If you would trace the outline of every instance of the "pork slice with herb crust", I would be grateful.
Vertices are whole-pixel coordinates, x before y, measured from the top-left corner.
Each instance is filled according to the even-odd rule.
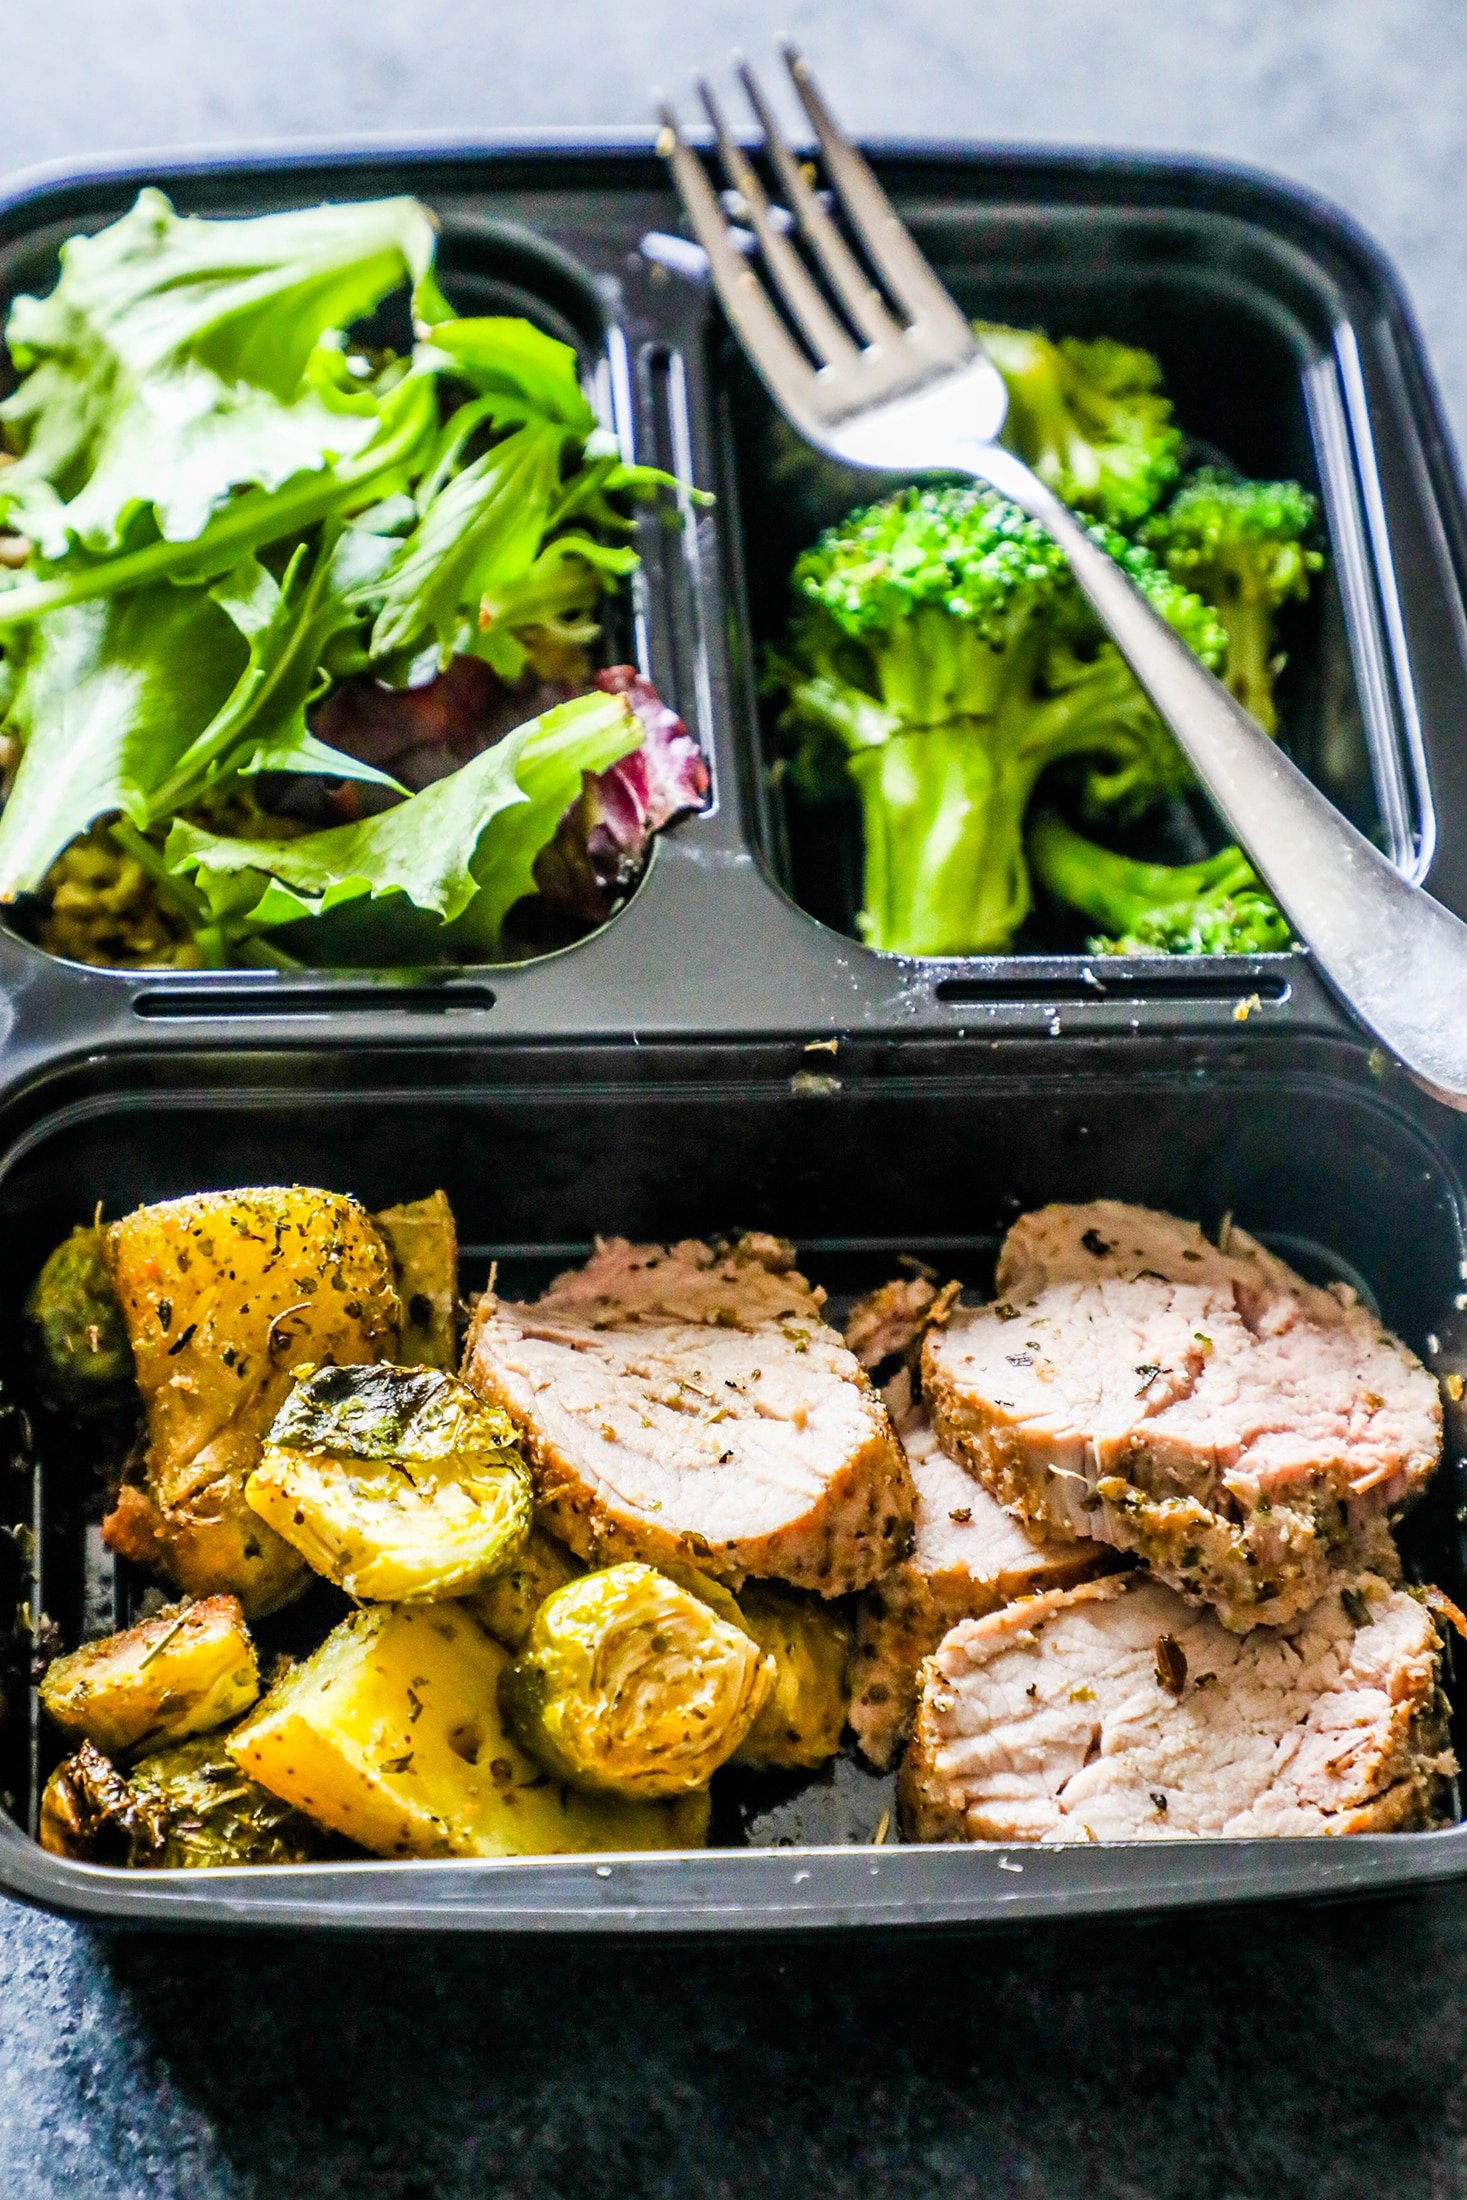
[[[541,1521],[582,1557],[599,1565],[629,1558],[696,1565],[727,1582],[770,1576],[830,1597],[864,1587],[887,1571],[910,1542],[914,1492],[904,1456],[879,1395],[823,1316],[823,1296],[795,1271],[792,1247],[768,1236],[747,1236],[727,1250],[688,1240],[669,1249],[604,1239],[586,1267],[562,1276],[531,1306],[484,1297],[476,1313],[465,1360],[465,1379],[514,1418],[533,1461]]]
[[[1356,1576],[1284,1628],[1258,1628],[1241,1638],[1152,1578],[1136,1573],[1024,1601],[952,1629],[923,1670],[921,1699],[900,1789],[904,1831],[913,1840],[1079,1841],[1221,1836],[1340,1834],[1424,1827],[1440,1821],[1455,1763],[1448,1746],[1439,1631],[1426,1601],[1367,1573]]]
[[[1441,1452],[1441,1402],[1433,1376],[1343,1285],[1315,1288],[1238,1229],[1220,1249],[1190,1223],[1115,1202],[1045,1207],[1015,1224],[1000,1255],[995,1302],[957,1310],[924,1344],[923,1388],[941,1443],[1005,1505],[1051,1536],[1095,1539],[1138,1555],[1187,1596],[1212,1603],[1228,1628],[1290,1620],[1361,1566],[1391,1575],[1398,1571],[1388,1521],[1428,1478]]]
[[[903,1371],[883,1392],[908,1458],[916,1495],[913,1550],[859,1600],[852,1664],[850,1724],[863,1754],[877,1769],[887,1769],[907,1736],[917,1707],[919,1666],[957,1621],[990,1613],[1015,1599],[1080,1583],[1118,1562],[1117,1555],[1096,1544],[1045,1540],[1010,1514],[966,1470],[943,1453],[922,1404],[911,1399],[910,1379]]]
[[[1005,1510],[968,1472],[941,1451],[918,1391],[915,1364],[925,1332],[946,1319],[959,1292],[956,1283],[939,1290],[934,1278],[920,1273],[884,1285],[856,1303],[843,1325],[847,1344],[872,1372],[896,1365],[882,1392],[908,1460],[916,1496],[912,1550],[862,1597],[857,1609],[849,1721],[863,1755],[878,1769],[887,1769],[907,1737],[917,1704],[919,1667],[951,1627],[963,1618],[985,1615],[1016,1597],[1079,1583],[1117,1561],[1097,1545],[1043,1540]]]

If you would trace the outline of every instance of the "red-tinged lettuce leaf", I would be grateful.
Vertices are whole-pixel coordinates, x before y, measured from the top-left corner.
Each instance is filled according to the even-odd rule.
[[[129,213],[94,236],[75,238],[63,247],[61,277],[47,298],[18,298],[6,327],[11,356],[23,379],[0,413],[19,456],[0,486],[0,511],[55,561],[76,545],[91,553],[116,550],[137,520],[148,520],[166,541],[191,541],[239,488],[279,489],[288,481],[360,455],[380,431],[380,399],[370,381],[349,375],[333,333],[369,311],[402,282],[423,283],[431,269],[435,234],[426,210],[409,198],[330,205],[239,221],[179,217],[161,191],[144,190]]]
[[[598,676],[601,692],[624,695],[644,724],[644,745],[581,789],[534,867],[536,884],[556,939],[605,920],[636,881],[657,830],[706,801],[710,779],[705,761],[682,722],[632,666],[620,666]],[[323,740],[415,789],[432,784],[497,742],[531,712],[545,712],[568,697],[566,689],[547,683],[509,686],[477,658],[457,657],[444,672],[415,688],[397,689],[364,678],[347,682],[326,700],[313,723]],[[318,781],[296,785],[282,796],[286,813],[313,822],[328,822],[380,803],[373,790]]]
[[[520,728],[448,778],[375,817],[295,838],[247,839],[219,836],[181,821],[172,826],[165,853],[171,873],[190,878],[213,918],[236,935],[289,928],[291,951],[306,960],[328,959],[330,919],[347,905],[368,902],[388,960],[398,959],[405,905],[436,920],[439,953],[451,936],[452,951],[477,960],[495,953],[505,912],[531,888],[534,860],[588,772],[604,771],[643,739],[641,722],[622,697],[595,693],[569,703]],[[370,932],[354,960],[372,960]],[[317,922],[323,927],[314,948],[309,935]],[[358,911],[357,942],[364,940]]]
[[[317,736],[334,749],[386,773],[412,793],[449,775],[522,724],[571,699],[575,691],[565,682],[505,683],[489,664],[476,657],[458,656],[440,673],[416,686],[399,689],[363,676],[346,680],[327,697],[311,720]],[[311,822],[330,823],[362,815],[362,795],[353,784],[332,791],[315,786],[282,790],[281,801],[286,814],[302,816]],[[325,792],[330,813],[315,807],[314,798]]]
[[[705,806],[710,784],[707,762],[679,716],[661,700],[654,687],[631,666],[619,666],[598,675],[600,691],[624,697],[643,725],[642,745],[588,781],[534,864],[535,887],[551,911],[586,924],[603,921],[632,888],[645,865],[653,836],[677,817]]]

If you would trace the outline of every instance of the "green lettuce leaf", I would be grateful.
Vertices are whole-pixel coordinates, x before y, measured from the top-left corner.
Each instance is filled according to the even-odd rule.
[[[425,341],[429,354],[486,402],[486,412],[497,426],[507,427],[533,420],[556,422],[578,441],[585,442],[596,429],[596,417],[581,388],[575,351],[519,318],[484,316],[449,319],[428,329]]]
[[[434,376],[413,370],[385,394],[373,439],[360,453],[332,468],[296,476],[277,489],[252,488],[230,498],[195,540],[181,542],[156,540],[84,563],[67,563],[32,576],[29,570],[0,578],[0,632],[33,625],[64,608],[149,585],[165,578],[186,581],[217,578],[250,552],[301,533],[328,518],[360,513],[406,490],[420,477],[439,435]]]
[[[436,643],[440,665],[467,647],[479,630],[479,605],[486,592],[524,573],[536,557],[559,487],[564,431],[556,424],[536,422],[519,427],[439,487],[384,577],[370,646],[374,659],[408,656],[426,643]]]
[[[472,914],[472,923],[454,936],[478,954],[493,953],[506,911],[532,887],[533,861],[580,790],[585,773],[602,771],[641,744],[642,725],[622,698],[596,693],[570,701],[516,730],[456,772],[387,811],[359,822],[293,838],[251,840],[217,835],[183,821],[174,822],[164,855],[172,874],[190,877],[215,921],[239,934],[324,923],[345,906],[370,899],[377,924],[391,934],[401,903],[436,919],[434,935]],[[291,938],[291,951],[313,960],[309,942]]]
[[[7,729],[22,745],[21,763],[0,820],[0,900],[37,888],[55,857],[98,817],[120,812],[141,829],[167,817],[230,775],[286,770],[376,782],[399,791],[390,775],[333,749],[310,732],[306,714],[331,683],[320,662],[334,639],[358,626],[358,592],[397,550],[396,539],[353,526],[327,535],[315,553],[301,545],[279,583],[251,556],[212,588],[178,588],[169,583],[60,610],[32,630],[22,653]]]
[[[367,313],[404,280],[419,285],[431,267],[435,235],[425,209],[409,198],[341,204],[230,222],[178,216],[162,192],[144,190],[129,214],[92,237],[76,237],[63,247],[61,278],[47,298],[18,298],[9,317],[6,340],[23,381],[0,413],[19,458],[0,485],[0,509],[54,561],[76,544],[93,553],[117,549],[140,516],[149,515],[163,540],[192,541],[227,498],[242,487],[274,488],[361,454],[379,432],[379,395],[368,383],[355,388],[330,334]]]
[[[60,609],[29,636],[6,723],[24,745],[13,785],[0,817],[0,901],[38,888],[55,857],[98,817],[121,811],[140,824],[148,820],[155,791],[228,697],[243,667],[246,646],[236,626],[208,592],[176,588],[167,582],[120,597]]]
[[[378,783],[402,791],[388,774],[331,748],[309,731],[307,713],[333,683],[322,662],[336,639],[360,626],[359,595],[396,553],[396,539],[355,527],[328,531],[314,553],[303,544],[295,552],[280,583],[252,556],[210,591],[247,643],[248,660],[228,698],[148,798],[146,823],[154,822],[192,803],[229,774],[252,775],[264,771],[309,772]]]
[[[578,532],[554,538],[524,571],[500,584],[483,589],[476,625],[465,633],[463,650],[486,659],[504,680],[513,683],[525,675],[530,654],[521,638],[522,631],[534,629],[569,649],[588,649],[600,631],[597,611],[601,597],[640,562],[628,545],[607,545]]]
[[[433,224],[415,201],[395,199],[228,222],[180,218],[160,193],[145,191],[121,222],[65,246],[54,292],[15,303],[7,332],[22,381],[0,414],[15,460],[0,477],[0,525],[20,526],[38,547],[25,569],[0,573],[0,708],[21,756],[0,825],[0,899],[37,889],[61,849],[107,816],[194,921],[211,961],[239,950],[364,961],[494,953],[508,908],[533,888],[533,864],[584,783],[641,741],[640,725],[620,699],[594,694],[523,729],[449,779],[369,820],[316,834],[233,840],[178,818],[212,789],[266,771],[396,782],[331,748],[309,729],[314,708],[338,681],[360,673],[400,681],[471,651],[513,682],[528,664],[574,667],[597,632],[601,597],[634,565],[624,499],[666,483],[656,470],[625,465],[583,394],[575,350],[514,317],[453,318],[433,279]],[[374,365],[350,353],[341,331],[408,282],[420,339],[410,359]]]

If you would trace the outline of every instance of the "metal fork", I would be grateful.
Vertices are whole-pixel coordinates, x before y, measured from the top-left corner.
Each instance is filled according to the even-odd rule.
[[[1187,648],[1056,495],[998,441],[1006,411],[1006,385],[898,216],[868,165],[837,126],[804,58],[787,46],[783,56],[813,130],[833,198],[880,283],[873,283],[783,133],[748,64],[735,65],[760,126],[784,204],[772,204],[749,155],[732,136],[711,88],[699,86],[731,192],[761,257],[767,284],[733,233],[705,168],[664,101],[660,142],[731,324],[782,413],[812,444],[847,465],[898,473],[960,473],[984,481],[1043,525],[1065,552],[1081,589],[1339,998],[1424,1088],[1451,1106],[1467,1111],[1467,926],[1408,880],[1330,804]],[[797,225],[809,258],[790,240]]]

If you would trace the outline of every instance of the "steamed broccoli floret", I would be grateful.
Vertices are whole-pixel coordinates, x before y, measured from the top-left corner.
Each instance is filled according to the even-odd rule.
[[[1136,522],[1152,509],[1179,474],[1182,437],[1173,421],[1158,362],[1149,352],[1108,339],[1052,341],[1044,332],[979,322],[976,333],[1008,386],[1009,408],[1004,439],[1065,502],[1119,526]]]
[[[1291,944],[1287,923],[1240,849],[1231,845],[1205,861],[1178,867],[1140,862],[1099,846],[1064,824],[1052,811],[1037,817],[1029,833],[1029,857],[1036,876],[1050,893],[1103,928],[1103,935],[1088,942],[1090,952],[1100,954],[1209,954],[1277,952]]]
[[[1226,685],[1265,731],[1274,733],[1277,721],[1272,685],[1284,659],[1274,649],[1275,612],[1286,600],[1307,598],[1311,576],[1323,563],[1322,554],[1306,541],[1317,523],[1317,500],[1294,481],[1252,482],[1210,467],[1195,474],[1180,488],[1170,505],[1146,524],[1140,535],[1176,577],[1211,603],[1227,630]]]
[[[910,954],[999,953],[1006,949],[1033,901],[1023,846],[1024,817],[1040,775],[1057,763],[1073,763],[1088,812],[1136,815],[1162,795],[1191,784],[1185,761],[1079,596],[1061,552],[1042,528],[986,489],[951,487],[905,491],[847,517],[798,561],[792,580],[799,608],[772,682],[787,698],[782,724],[795,743],[793,775],[806,791],[829,783],[832,754],[839,754],[861,800],[864,830],[863,937],[874,947]],[[1225,636],[1204,606],[1136,547],[1105,535],[1106,544],[1206,662],[1219,662]]]

